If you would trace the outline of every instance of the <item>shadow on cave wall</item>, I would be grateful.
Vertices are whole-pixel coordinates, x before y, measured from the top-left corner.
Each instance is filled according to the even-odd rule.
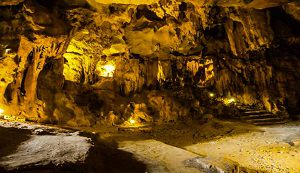
[[[290,15],[286,13],[281,7],[270,8],[271,24],[272,28],[276,37],[274,41],[275,47],[267,50],[266,55],[267,61],[271,63],[273,66],[276,78],[277,88],[279,91],[281,87],[285,89],[286,94],[286,98],[284,98],[284,104],[291,117],[295,120],[300,113],[300,87],[296,87],[300,85],[300,77],[299,73],[300,65],[300,42],[296,40],[300,35],[299,31],[300,25],[300,21],[297,20]],[[283,78],[286,80],[284,81],[279,78]]]

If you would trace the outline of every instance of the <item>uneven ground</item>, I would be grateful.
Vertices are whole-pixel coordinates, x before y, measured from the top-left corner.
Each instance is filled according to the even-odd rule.
[[[117,140],[119,144],[120,149],[133,153],[138,159],[148,164],[151,172],[194,172],[195,167],[199,171],[204,171],[212,170],[206,168],[210,165],[216,166],[213,169],[219,168],[228,172],[240,170],[251,172],[295,172],[300,172],[300,123],[289,123],[284,125],[280,125],[260,127],[236,122],[214,120],[207,123],[193,122],[167,124],[154,127],[150,130],[135,131],[101,132],[103,138],[107,140]]]
[[[223,172],[245,171],[252,172],[300,172],[300,122],[264,127],[259,127],[241,123],[216,120],[213,120],[207,123],[191,121],[184,123],[178,123],[158,125],[151,129],[119,130],[115,127],[98,129],[92,128],[79,130],[94,133],[85,133],[72,130],[65,130],[44,126],[1,123],[1,126],[6,126],[0,129],[1,137],[1,145],[6,147],[0,149],[1,159],[1,166],[9,170],[13,170],[16,168],[30,170],[32,173],[35,170],[49,170],[53,172],[58,171],[80,172],[84,171],[93,172],[101,170],[107,172],[152,172],[157,173],[172,172],[208,172],[212,171]]]
[[[49,173],[82,172],[88,173],[99,172],[111,172],[115,173],[122,172],[126,172],[130,173],[135,172],[145,172],[145,165],[132,157],[132,154],[119,150],[112,144],[108,144],[93,137],[93,135],[78,131],[61,129],[61,128],[30,124],[20,123],[0,122],[0,131],[1,139],[0,143],[1,147],[0,152],[0,172],[19,172],[38,173],[45,172]]]
[[[227,158],[234,161],[238,162],[240,165],[257,170],[260,170],[266,172],[276,172],[280,173],[285,172],[300,172],[300,129],[299,125],[294,125],[290,124],[290,125],[267,127],[259,128],[263,131],[259,132],[253,132],[245,134],[234,136],[229,136],[221,139],[215,140],[209,142],[201,143],[184,147],[187,150],[195,153],[200,154],[206,155],[214,157],[220,157]]]

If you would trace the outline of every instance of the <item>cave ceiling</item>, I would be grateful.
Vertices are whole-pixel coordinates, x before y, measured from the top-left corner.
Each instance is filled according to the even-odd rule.
[[[24,2],[24,0],[2,0],[0,3],[1,6],[14,5],[16,5],[22,2]]]
[[[255,8],[260,9],[278,6],[288,3],[292,2],[296,2],[296,0],[218,0],[220,1],[212,0],[185,0],[187,3],[187,1],[192,3],[197,6],[203,6],[216,5],[226,7],[236,7]],[[75,5],[84,5],[87,1],[91,6],[95,6],[103,4],[123,4],[142,5],[148,5],[160,3],[161,5],[167,3],[171,0],[63,0],[68,4]],[[16,5],[22,2],[27,1],[25,0],[2,0],[0,3],[1,6],[14,5]],[[179,1],[184,1],[182,0],[176,0]]]
[[[248,7],[255,8],[265,8],[277,6],[286,3],[292,2],[292,0],[218,0],[220,1],[212,0],[185,0],[197,5],[203,6],[210,5],[217,5],[225,7],[236,6]],[[95,4],[99,3],[100,4],[114,4],[112,3],[121,4],[133,4],[137,5],[146,4],[148,5],[158,3],[164,4],[162,3],[168,3],[168,0],[88,0],[91,4]]]

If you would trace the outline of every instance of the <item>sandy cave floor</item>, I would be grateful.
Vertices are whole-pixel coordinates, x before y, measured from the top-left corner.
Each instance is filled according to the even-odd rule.
[[[234,170],[237,166],[241,170],[252,172],[258,171],[261,172],[276,172],[281,173],[285,172],[296,173],[300,172],[300,123],[290,123],[283,125],[278,125],[261,127],[235,122],[215,120],[201,125],[194,122],[180,123],[170,124],[154,128],[152,132],[144,133],[128,133],[107,134],[114,136],[109,138],[113,138],[119,141],[121,148],[135,154],[143,160],[148,160],[149,157],[154,157],[153,161],[159,158],[164,162],[168,158],[172,158],[176,157],[163,155],[169,151],[171,154],[173,149],[168,147],[163,148],[156,142],[162,142],[166,145],[171,146],[175,146],[191,153],[196,154],[207,159],[208,163],[229,171]],[[161,155],[154,152],[156,151],[163,151]],[[229,166],[231,168],[225,169]],[[174,161],[168,161],[171,163]],[[168,172],[174,172],[173,170]],[[148,150],[154,151],[149,152]]]
[[[32,171],[37,170],[51,170],[55,172],[61,171],[78,172],[89,170],[88,172],[95,172],[100,170],[108,172],[147,172],[161,173],[164,172],[196,172],[223,171],[227,172],[241,170],[239,171],[258,172],[300,172],[300,122],[295,122],[282,125],[259,127],[241,123],[217,120],[214,120],[207,123],[192,121],[172,123],[154,126],[152,129],[119,130],[115,127],[91,128],[82,128],[75,130],[65,130],[60,128],[38,125],[14,124],[1,122],[0,135],[2,139],[0,153],[1,158],[0,163],[2,168],[10,170],[27,168]],[[98,166],[92,166],[91,162],[96,162]],[[10,133],[9,137],[4,138],[4,136]],[[11,140],[11,135],[17,140]],[[79,168],[73,169],[79,165]]]

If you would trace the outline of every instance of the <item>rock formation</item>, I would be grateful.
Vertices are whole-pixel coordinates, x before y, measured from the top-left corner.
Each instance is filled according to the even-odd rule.
[[[274,113],[281,114],[286,111],[292,116],[300,113],[300,91],[299,87],[300,65],[300,32],[299,2],[288,0],[200,1],[188,0],[75,0],[21,0],[9,1],[5,0],[0,3],[0,87],[0,105],[8,114],[24,117],[29,120],[54,123],[65,123],[72,126],[88,126],[106,123],[110,119],[119,123],[129,120],[126,111],[131,102],[146,105],[145,112],[159,122],[174,121],[183,117],[190,117],[194,115],[210,113],[211,101],[207,93],[211,93],[218,98],[234,98],[239,104],[258,105]]]

